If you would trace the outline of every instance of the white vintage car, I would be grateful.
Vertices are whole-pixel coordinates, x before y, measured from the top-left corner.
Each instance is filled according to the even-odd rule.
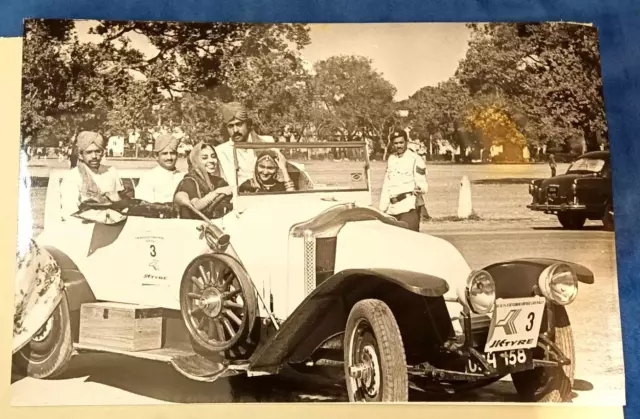
[[[52,171],[47,191],[45,227],[35,241],[55,258],[66,286],[62,301],[35,341],[14,355],[14,368],[39,379],[61,374],[72,355],[86,351],[112,352],[170,363],[180,373],[195,380],[210,381],[234,374],[257,375],[278,374],[285,366],[308,372],[325,360],[342,363],[349,401],[408,401],[410,388],[451,393],[482,387],[510,374],[522,400],[561,402],[570,397],[575,362],[573,339],[566,306],[576,299],[579,282],[592,284],[593,273],[581,265],[550,259],[509,260],[474,271],[457,249],[445,240],[406,229],[403,224],[372,207],[367,145],[356,143],[244,144],[238,148],[279,147],[289,158],[289,172],[297,187],[296,192],[235,194],[233,210],[216,219],[178,219],[167,208],[130,200],[113,212],[112,221],[91,222],[91,210],[70,221],[60,221],[59,183],[64,172]],[[141,170],[120,171],[124,182],[134,191]]]

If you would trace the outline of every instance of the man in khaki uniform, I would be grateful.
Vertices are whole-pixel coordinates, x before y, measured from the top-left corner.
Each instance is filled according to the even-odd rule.
[[[388,160],[387,170],[385,174],[380,201],[380,210],[394,217],[400,221],[406,222],[410,230],[419,231],[420,217],[418,205],[424,205],[425,197],[428,187],[426,180],[426,166],[424,160],[415,153],[407,148],[407,135],[405,131],[400,130],[394,132],[391,137],[395,154],[391,155]]]

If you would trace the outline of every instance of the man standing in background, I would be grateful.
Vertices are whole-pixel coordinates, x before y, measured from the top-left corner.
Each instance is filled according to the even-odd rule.
[[[548,163],[550,167],[551,171],[551,177],[555,177],[556,175],[557,165],[556,163],[554,154],[550,153],[552,154],[549,154]]]
[[[242,184],[246,180],[253,178],[256,159],[256,155],[253,149],[240,149],[236,150],[237,162],[237,168],[235,163],[233,143],[246,142],[275,142],[272,136],[261,136],[256,133],[253,128],[253,122],[244,106],[236,101],[223,105],[222,110],[222,114],[223,120],[221,132],[225,142],[215,147],[223,177],[235,192],[236,180],[236,172],[238,184]]]
[[[383,183],[380,201],[380,210],[407,224],[409,229],[419,232],[420,218],[420,206],[424,206],[425,198],[428,187],[426,180],[426,166],[424,160],[408,148],[407,132],[399,130],[390,135],[394,152],[389,158]]]

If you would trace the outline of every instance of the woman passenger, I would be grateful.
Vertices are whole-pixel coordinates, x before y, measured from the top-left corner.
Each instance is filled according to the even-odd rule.
[[[222,205],[217,205],[217,209],[211,206],[212,202],[221,195],[232,196],[232,190],[228,184],[220,175],[217,156],[214,147],[204,142],[200,142],[194,146],[188,157],[189,168],[187,173],[178,185],[174,197],[174,203],[178,197],[187,198],[195,208],[209,218],[217,218],[221,216],[220,211],[224,209]],[[199,217],[192,211],[188,207],[179,206],[179,218],[198,219]],[[228,203],[226,209],[229,209]]]
[[[241,184],[238,191],[246,193],[267,192],[276,192],[295,191],[295,186],[289,175],[286,166],[286,160],[282,153],[270,150],[265,150],[258,154],[256,161],[253,178],[248,180]],[[279,176],[283,180],[278,180]]]

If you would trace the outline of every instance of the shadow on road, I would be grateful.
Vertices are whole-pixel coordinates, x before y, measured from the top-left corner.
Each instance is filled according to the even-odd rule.
[[[490,178],[488,179],[478,179],[471,182],[472,184],[491,185],[503,185],[524,184],[530,184],[533,180],[537,180],[539,178]]]
[[[589,225],[585,226],[578,230],[569,230],[565,229],[561,226],[547,226],[535,227],[537,226],[532,227],[533,230],[542,231],[561,231],[572,232],[576,233],[582,231],[601,231],[606,232],[602,226],[596,225]]]
[[[344,389],[336,386],[332,387],[325,383],[305,382],[299,377],[287,375],[255,377],[250,378],[242,376],[223,378],[211,383],[194,381],[182,376],[168,364],[111,354],[82,354],[74,357],[65,373],[55,380],[64,380],[85,378],[85,382],[97,383],[138,395],[170,403],[219,403],[242,402],[302,402],[325,401],[348,401]],[[21,377],[12,378],[12,383],[18,381]]]

